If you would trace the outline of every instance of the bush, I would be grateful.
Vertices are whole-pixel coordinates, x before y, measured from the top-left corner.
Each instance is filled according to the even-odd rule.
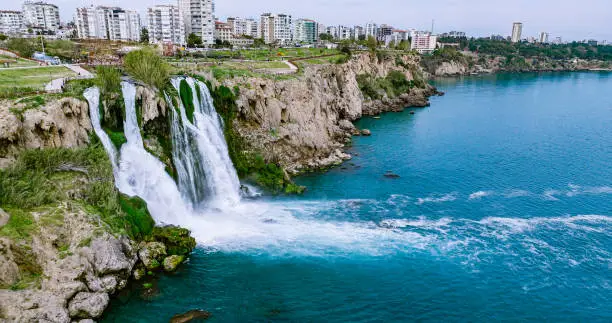
[[[160,90],[164,89],[168,85],[170,76],[170,66],[159,56],[152,49],[143,49],[130,52],[124,57],[124,65],[126,72],[136,79],[141,81]]]
[[[179,90],[180,88],[180,97],[182,102],[185,109],[186,115],[190,122],[193,123],[194,121],[193,117],[195,109],[193,102],[193,95],[192,90],[187,81],[183,79],[180,82]]]
[[[28,58],[32,57],[35,51],[40,47],[33,39],[17,38],[10,38],[7,44],[7,49],[17,52],[20,56]]]

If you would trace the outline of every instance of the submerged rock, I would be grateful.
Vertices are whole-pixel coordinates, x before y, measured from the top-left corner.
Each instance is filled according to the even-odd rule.
[[[189,322],[195,320],[205,320],[211,317],[211,313],[201,310],[191,310],[185,313],[175,315],[170,319],[170,323],[184,323]]]
[[[387,178],[394,179],[400,178],[400,175],[398,175],[390,171],[386,171],[388,172],[383,175],[383,176]]]
[[[185,257],[180,255],[171,255],[173,256],[166,257],[163,262],[163,267],[166,272],[171,272],[175,271],[178,266],[184,261]]]
[[[361,134],[364,136],[371,136],[371,131],[368,129],[363,129],[362,131],[361,129]]]

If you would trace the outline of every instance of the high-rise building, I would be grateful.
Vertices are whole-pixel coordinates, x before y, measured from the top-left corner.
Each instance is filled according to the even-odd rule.
[[[522,23],[518,22],[514,22],[513,25],[511,40],[514,43],[520,42],[522,33],[522,27],[523,27]]]
[[[318,28],[318,24],[314,21],[309,19],[299,19],[295,21],[294,28],[294,40],[297,42],[309,43],[313,43],[317,41],[319,36]]]
[[[285,14],[277,14],[274,18],[274,34],[275,40],[278,44],[283,45],[287,45],[291,43],[292,39],[292,16]]]
[[[19,34],[24,32],[24,24],[23,15],[21,11],[0,10],[0,34],[9,35]]]
[[[261,37],[266,44],[276,43],[280,45],[287,45],[291,43],[292,39],[292,16],[285,14],[279,14],[263,13],[260,18],[260,27]]]
[[[547,32],[541,32],[539,39],[539,42],[542,43],[548,43],[549,35]]]
[[[77,28],[77,34],[80,39],[103,39],[119,41],[139,41],[141,28],[140,16],[136,11],[123,9],[118,7],[108,7],[102,6],[79,8],[76,9],[75,23]]]
[[[226,22],[232,27],[232,31],[235,36],[244,36],[242,35],[250,36],[256,38],[260,38],[259,27],[259,22],[254,19],[250,18],[229,17]]]
[[[148,22],[149,40],[150,43],[160,43],[184,45],[185,43],[185,26],[180,12],[177,5],[157,5],[148,8],[147,13]]]
[[[270,13],[265,13],[261,15],[260,20],[260,30],[261,36],[259,37],[263,40],[265,44],[270,44],[274,42],[275,41],[274,34],[274,16]]]
[[[365,29],[361,26],[357,26],[357,25],[353,27],[352,31],[353,31],[352,35],[352,39],[357,40],[359,40],[359,37],[363,35],[365,35]]]
[[[59,28],[60,24],[59,10],[57,6],[52,4],[40,1],[39,2],[27,1],[22,5],[24,21],[27,27],[47,31],[55,32]]]
[[[369,23],[367,23],[365,29],[365,35],[367,39],[370,36],[372,36],[376,38],[378,34],[378,28],[376,24],[371,22]]]
[[[434,51],[436,47],[437,43],[437,36],[433,35],[428,32],[416,32],[412,37],[411,46],[411,50],[415,50],[421,54],[426,53],[430,53]]]
[[[379,41],[385,41],[387,37],[388,36],[392,35],[393,31],[395,28],[391,26],[384,24],[378,28],[377,34],[376,36]]]
[[[346,40],[351,39],[351,28],[344,26],[340,25],[337,30],[338,36],[337,38],[341,40]]]
[[[185,27],[185,34],[188,35],[193,33],[201,37],[203,44],[207,46],[210,46],[214,44],[214,32],[215,28],[214,9],[214,5],[213,0],[178,0],[179,9],[182,14]]]

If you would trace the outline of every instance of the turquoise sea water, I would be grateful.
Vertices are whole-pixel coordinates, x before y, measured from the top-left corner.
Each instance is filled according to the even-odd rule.
[[[158,293],[142,298],[137,289],[114,300],[104,322],[167,322],[172,315],[197,308],[212,312],[211,322],[351,322],[436,321],[561,321],[612,322],[612,73],[549,73],[541,74],[511,74],[436,81],[446,96],[433,98],[431,108],[382,115],[380,119],[366,118],[358,122],[358,127],[372,130],[372,137],[356,137],[350,150],[355,159],[324,174],[311,174],[297,179],[310,190],[301,198],[267,198],[248,204],[253,213],[262,213],[271,218],[261,226],[264,234],[231,229],[238,226],[220,225],[219,231],[229,232],[216,246],[201,246],[176,274],[164,276],[156,283]],[[401,176],[393,179],[382,176],[389,171]]]

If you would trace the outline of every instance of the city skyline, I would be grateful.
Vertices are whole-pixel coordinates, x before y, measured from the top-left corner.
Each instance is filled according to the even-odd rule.
[[[304,18],[313,19],[325,25],[363,25],[370,21],[380,24],[385,23],[400,28],[413,28],[421,30],[430,30],[432,18],[435,20],[435,32],[440,33],[455,30],[465,31],[468,36],[480,37],[495,34],[511,36],[513,22],[523,22],[523,38],[539,36],[541,32],[548,32],[551,38],[560,37],[567,41],[592,39],[603,40],[612,40],[612,24],[607,20],[612,14],[612,6],[605,0],[589,0],[589,6],[574,6],[570,1],[564,0],[557,1],[545,0],[534,4],[527,0],[516,0],[511,2],[476,0],[439,0],[425,4],[412,0],[381,0],[375,3],[359,0],[326,1],[322,0],[307,3],[270,0],[264,3],[244,0],[215,0],[215,15],[224,22],[227,17],[256,17],[265,12],[292,14],[294,18]],[[119,6],[123,8],[136,10],[145,18],[147,8],[156,5],[173,4],[177,1],[151,0],[133,0],[127,7],[123,1],[115,0],[86,1],[76,0],[47,0],[59,7],[62,22],[72,21],[76,7],[95,5]],[[2,6],[1,10],[21,10],[22,2],[11,2]],[[344,11],[339,16],[338,11]],[[396,9],[387,10],[391,7]]]

